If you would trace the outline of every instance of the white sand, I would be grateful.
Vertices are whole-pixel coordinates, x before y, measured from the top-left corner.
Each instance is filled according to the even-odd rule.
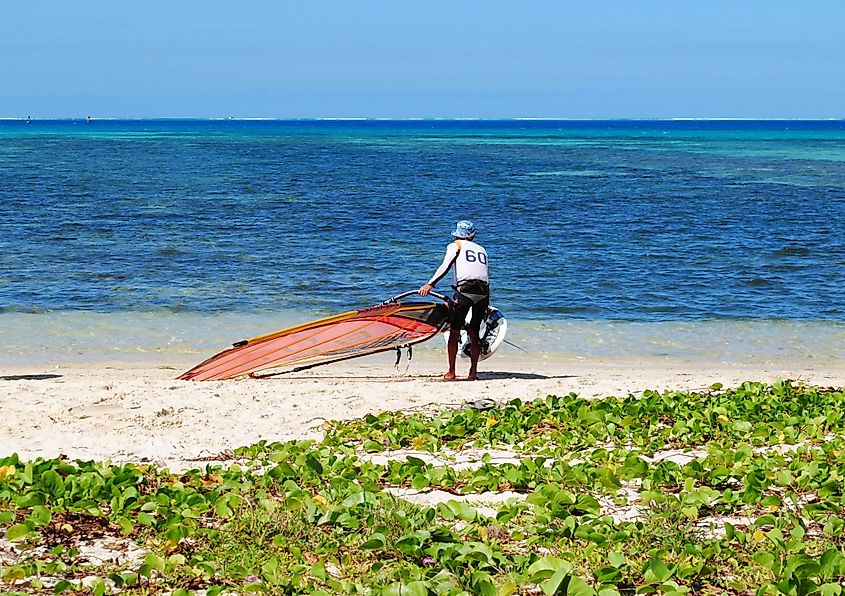
[[[796,369],[773,365],[767,368],[705,367],[696,363],[571,361],[498,354],[482,364],[480,381],[445,383],[438,379],[444,368],[439,353],[416,357],[404,377],[392,367],[392,356],[377,356],[270,379],[247,379],[219,382],[186,382],[173,379],[194,361],[134,364],[128,363],[4,367],[0,375],[0,456],[17,452],[22,458],[66,456],[70,458],[109,460],[117,462],[147,460],[176,468],[205,465],[190,458],[207,457],[264,439],[270,441],[318,437],[323,420],[352,418],[378,411],[457,407],[464,401],[489,398],[500,401],[574,392],[585,397],[638,394],[647,389],[703,389],[716,382],[733,387],[745,380],[770,381],[780,378],[798,379],[821,386],[845,386],[845,366]],[[465,374],[466,362],[458,369]]]

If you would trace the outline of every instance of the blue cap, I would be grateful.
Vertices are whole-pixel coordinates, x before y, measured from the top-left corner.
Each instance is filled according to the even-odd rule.
[[[465,220],[457,222],[455,231],[452,232],[452,236],[458,239],[472,239],[476,234],[476,228],[473,222]]]

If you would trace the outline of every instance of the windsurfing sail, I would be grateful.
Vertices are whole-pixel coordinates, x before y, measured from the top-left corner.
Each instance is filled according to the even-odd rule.
[[[215,355],[178,377],[182,380],[225,380],[269,369],[286,369],[291,372],[315,366],[386,351],[423,342],[442,331],[448,320],[447,298],[439,294],[431,293],[436,301],[401,301],[417,292],[405,292],[377,306],[348,312],[235,343],[232,347]]]

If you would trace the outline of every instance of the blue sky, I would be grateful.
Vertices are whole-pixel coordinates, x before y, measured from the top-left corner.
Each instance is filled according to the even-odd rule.
[[[7,0],[0,4],[0,116],[67,117],[90,115],[105,117],[554,117],[587,118],[653,117],[845,117],[845,1],[731,0],[500,2],[303,1],[291,2],[158,1],[128,2],[53,1],[29,2]]]

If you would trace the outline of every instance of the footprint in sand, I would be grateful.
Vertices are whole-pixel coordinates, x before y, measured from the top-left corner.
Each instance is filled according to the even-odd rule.
[[[126,416],[133,415],[135,410],[140,409],[140,406],[131,406],[127,408],[121,406],[110,404],[98,404],[94,405],[71,408],[70,413],[80,419],[96,417],[107,417]]]

